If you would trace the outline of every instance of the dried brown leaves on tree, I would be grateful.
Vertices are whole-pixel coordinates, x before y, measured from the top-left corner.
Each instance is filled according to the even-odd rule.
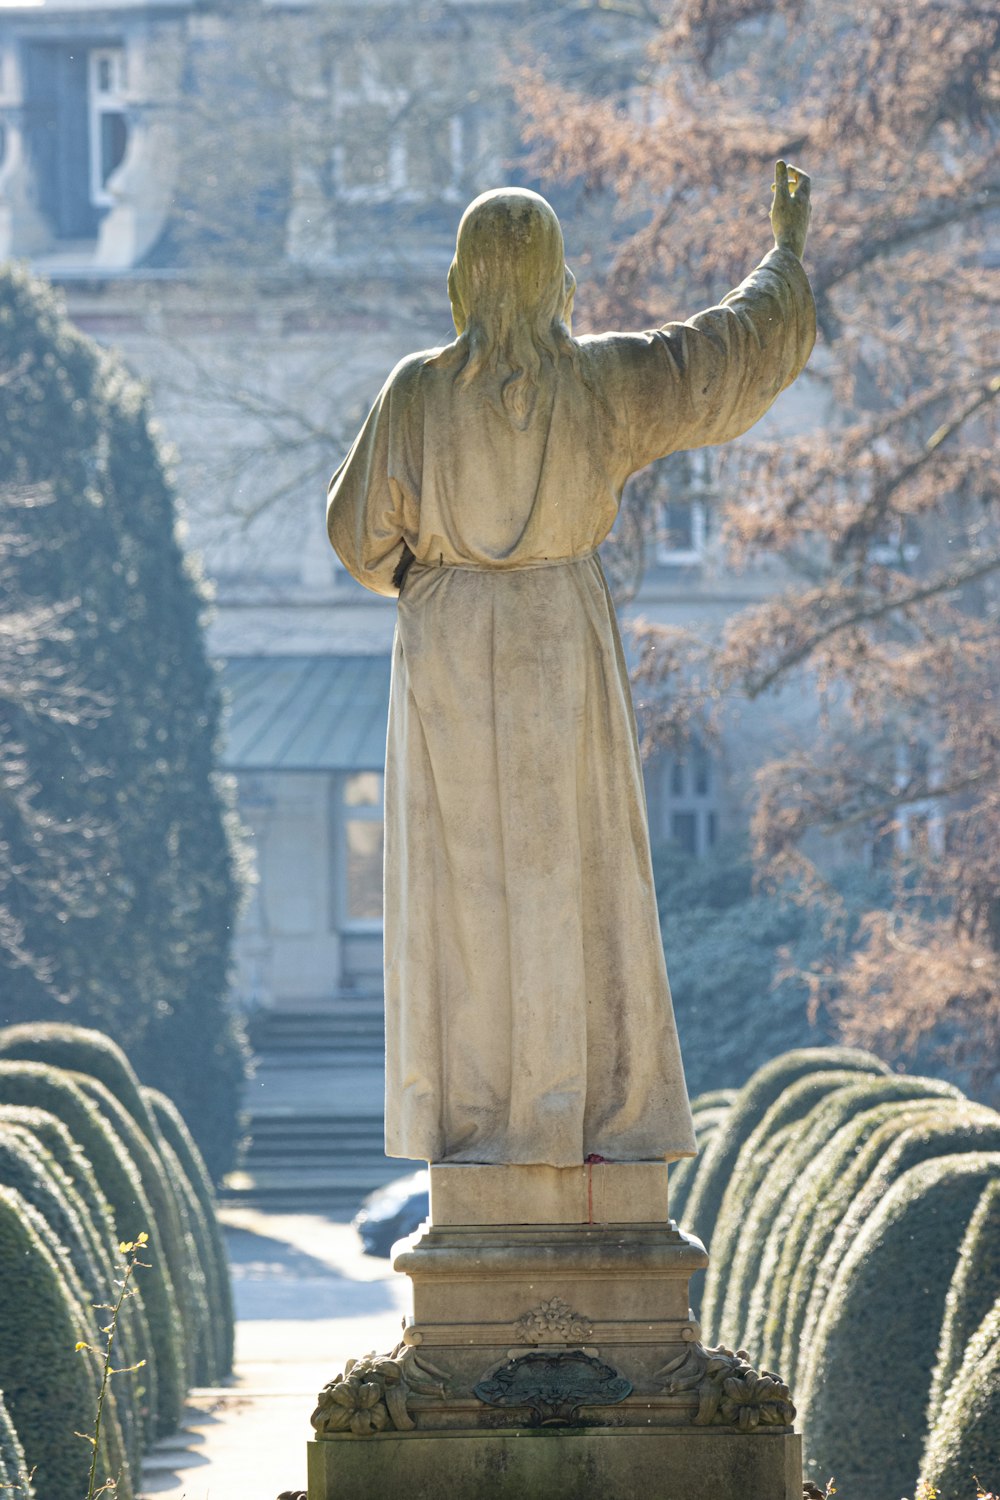
[[[758,855],[773,875],[815,882],[802,848],[816,829],[839,835],[837,845],[890,861],[897,874],[894,910],[870,914],[859,949],[822,983],[848,1036],[906,1056],[930,1027],[960,1051],[961,1038],[1000,1039],[1000,518],[995,451],[998,397],[996,244],[1000,213],[1000,12],[975,0],[890,0],[874,8],[853,0],[682,0],[645,9],[647,47],[631,88],[594,99],[561,86],[551,64],[524,73],[519,87],[540,172],[576,182],[593,275],[580,298],[594,326],[654,326],[719,298],[769,245],[766,190],[774,158],[788,157],[813,174],[815,209],[805,260],[817,297],[821,338],[805,381],[816,414],[808,429],[776,446],[749,439],[718,457],[716,529],[731,566],[770,568],[776,591],[766,602],[735,616],[692,666],[677,636],[644,629],[640,670],[647,693],[659,689],[665,737],[683,734],[701,711],[737,695],[808,686],[820,705],[814,736],[761,768],[754,825]],[[977,1082],[988,1088],[996,1054],[981,1048]],[[647,525],[655,507],[632,501]]]

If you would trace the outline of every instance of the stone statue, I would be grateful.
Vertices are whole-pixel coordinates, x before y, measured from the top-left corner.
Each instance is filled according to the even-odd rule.
[[[387,1060],[386,1149],[390,1155],[450,1163],[580,1165],[591,1154],[612,1161],[665,1160],[694,1154],[695,1142],[666,975],[652,878],[641,769],[625,659],[597,549],[612,527],[628,476],[673,451],[726,442],[754,424],[805,365],[815,337],[814,305],[801,261],[809,215],[809,179],[778,162],[772,214],[776,246],[722,305],[653,331],[573,338],[569,327],[575,281],[565,265],[560,222],[543,197],[507,188],[480,196],[462,216],[448,287],[458,337],[447,346],[411,355],[394,369],[329,490],[328,536],[345,566],[366,588],[398,598],[386,765],[385,946]]]

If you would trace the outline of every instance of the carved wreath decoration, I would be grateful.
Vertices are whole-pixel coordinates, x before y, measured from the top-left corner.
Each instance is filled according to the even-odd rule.
[[[668,1394],[697,1393],[699,1403],[694,1425],[730,1425],[746,1433],[761,1425],[791,1426],[795,1417],[795,1408],[790,1398],[789,1389],[778,1376],[766,1371],[758,1372],[751,1367],[746,1350],[733,1351],[724,1347],[706,1348],[699,1343],[695,1343],[658,1372],[658,1378],[667,1377],[666,1390]]]
[[[580,1314],[572,1311],[568,1303],[558,1296],[542,1303],[519,1318],[514,1325],[515,1333],[528,1342],[556,1339],[571,1341],[581,1341],[591,1335],[592,1329],[590,1322]]]
[[[311,1419],[312,1426],[321,1437],[344,1432],[357,1437],[370,1437],[391,1427],[398,1431],[413,1431],[415,1423],[407,1408],[410,1394],[443,1396],[448,1376],[425,1361],[419,1360],[413,1347],[401,1343],[389,1356],[378,1356],[373,1353],[361,1359],[348,1361],[344,1373],[325,1385]]]

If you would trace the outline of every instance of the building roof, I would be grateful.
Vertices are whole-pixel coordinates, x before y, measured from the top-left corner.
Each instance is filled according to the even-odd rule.
[[[387,655],[235,657],[223,663],[223,687],[227,700],[224,724],[223,766],[233,771],[342,771],[380,767],[384,762],[391,658]]]
[[[0,12],[23,12],[35,14],[86,13],[97,16],[110,11],[175,10],[190,10],[196,0],[0,0]]]

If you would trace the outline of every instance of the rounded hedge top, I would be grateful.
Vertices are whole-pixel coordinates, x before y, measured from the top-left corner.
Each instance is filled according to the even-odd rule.
[[[775,1167],[785,1149],[792,1149],[808,1127],[814,1109],[829,1096],[859,1078],[856,1070],[832,1068],[806,1072],[782,1089],[742,1145],[723,1195],[709,1249],[711,1257],[706,1280],[702,1319],[710,1342],[721,1340],[736,1347],[744,1343],[745,1322],[759,1239],[763,1237],[774,1210],[773,1193],[765,1193],[765,1183],[774,1181]],[[781,1151],[772,1150],[772,1143],[780,1132],[783,1142]],[[788,1126],[798,1126],[789,1140]]]
[[[33,1473],[37,1500],[65,1500],[86,1494],[91,1449],[77,1434],[93,1431],[98,1383],[89,1357],[75,1351],[77,1342],[90,1334],[87,1316],[73,1296],[67,1278],[46,1241],[44,1226],[28,1203],[15,1191],[0,1185],[0,1265],[4,1268],[5,1296],[4,1316],[0,1320],[0,1386],[23,1447],[28,1470]],[[103,1468],[113,1474],[111,1450],[106,1446],[102,1455]],[[119,1490],[124,1500],[132,1494],[126,1471]],[[114,1422],[109,1412],[108,1437],[113,1433]]]
[[[967,1103],[939,1106],[930,1100],[911,1106],[905,1105],[876,1130],[844,1175],[840,1214],[828,1233],[826,1247],[814,1269],[800,1340],[801,1367],[806,1368],[806,1351],[813,1349],[818,1325],[840,1267],[867,1221],[895,1182],[913,1166],[929,1160],[972,1151],[1000,1150],[1000,1116],[986,1107]],[[935,1331],[934,1351],[938,1345]]]
[[[838,1487],[853,1500],[879,1500],[911,1493],[926,1438],[926,1414],[933,1362],[947,1292],[967,1226],[985,1186],[1000,1174],[1000,1152],[976,1152],[923,1161],[895,1182],[860,1231],[840,1265],[811,1348],[807,1377],[797,1392],[811,1474],[836,1477]]]
[[[687,1204],[686,1221],[707,1244],[711,1240],[724,1193],[742,1145],[776,1099],[790,1084],[809,1072],[841,1068],[867,1073],[888,1073],[888,1066],[872,1054],[855,1049],[830,1047],[798,1049],[771,1060],[756,1072],[739,1092],[728,1115],[702,1157]]]
[[[932,1427],[965,1357],[969,1343],[1000,1296],[1000,1179],[986,1187],[969,1224],[946,1300],[936,1367],[934,1371],[929,1402],[928,1422]],[[1000,1469],[995,1477],[1000,1482]]]
[[[99,1031],[68,1024],[52,1022],[19,1024],[0,1029],[0,1059],[35,1061],[94,1077],[104,1084],[119,1101],[151,1141],[155,1143],[157,1132],[155,1118],[144,1097],[137,1077],[123,1050],[108,1036]]]
[[[1000,1473],[1000,1297],[969,1342],[961,1368],[948,1391],[930,1431],[920,1469],[920,1478],[935,1491],[940,1500],[967,1500],[973,1492],[973,1478],[996,1492]]]
[[[956,1103],[963,1097],[954,1086],[935,1080],[892,1076],[855,1078],[817,1103],[802,1123],[802,1132],[786,1149],[765,1182],[746,1224],[746,1239],[756,1245],[744,1294],[745,1310],[741,1339],[767,1368],[774,1368],[780,1353],[781,1330],[785,1324],[784,1301],[789,1279],[778,1272],[783,1257],[792,1256],[792,1232],[800,1203],[809,1195],[811,1170],[831,1138],[854,1118],[879,1103],[930,1098]]]
[[[0,1102],[28,1105],[44,1109],[61,1119],[85,1153],[111,1207],[118,1240],[133,1240],[140,1229],[155,1229],[153,1213],[138,1170],[121,1139],[71,1078],[60,1070],[41,1063],[0,1061]],[[185,1394],[182,1327],[168,1268],[162,1257],[143,1281],[143,1296],[153,1338],[157,1399],[157,1430],[161,1435],[177,1429]]]

